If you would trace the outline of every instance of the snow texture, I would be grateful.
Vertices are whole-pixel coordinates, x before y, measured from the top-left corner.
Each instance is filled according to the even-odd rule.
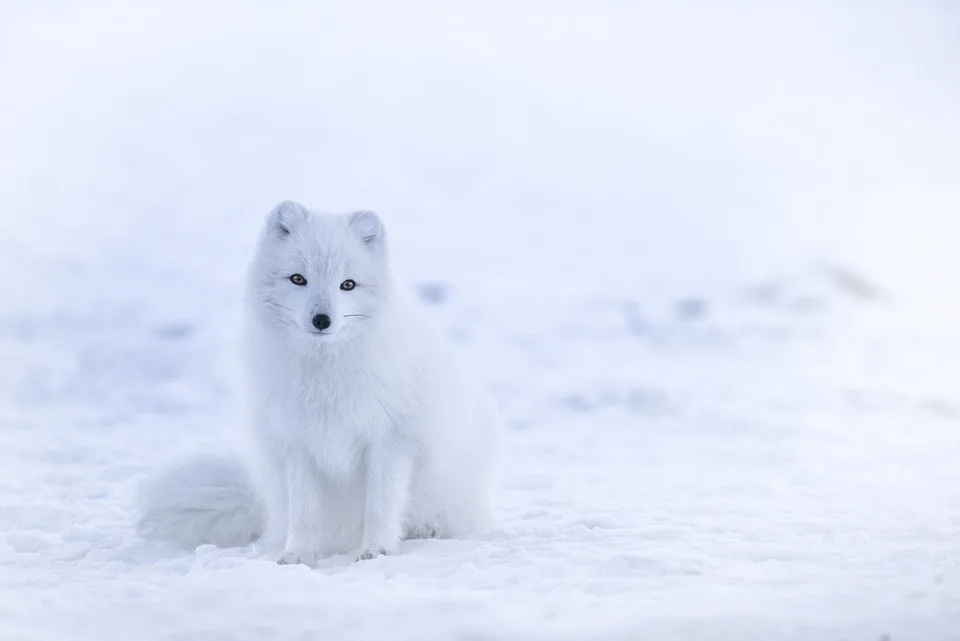
[[[960,309],[957,284],[960,221],[960,12],[953,3],[698,2],[246,2],[66,3],[49,0],[0,7],[0,639],[11,641],[562,639],[946,641],[960,637]],[[406,541],[398,555],[360,563],[334,556],[315,569],[280,566],[245,547],[180,550],[135,536],[133,504],[143,478],[183,454],[228,454],[243,413],[236,363],[242,281],[262,216],[284,198],[327,210],[376,209],[389,225],[395,269],[492,385],[511,425],[497,528],[470,539]]]

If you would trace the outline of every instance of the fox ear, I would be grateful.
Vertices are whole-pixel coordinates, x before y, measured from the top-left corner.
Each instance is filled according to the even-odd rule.
[[[293,201],[283,201],[274,207],[268,217],[268,224],[275,234],[281,238],[289,235],[291,230],[301,223],[307,216],[307,209],[302,205]]]
[[[385,230],[381,219],[374,211],[357,211],[349,215],[349,226],[361,239],[365,245],[372,247],[382,245],[385,239]]]

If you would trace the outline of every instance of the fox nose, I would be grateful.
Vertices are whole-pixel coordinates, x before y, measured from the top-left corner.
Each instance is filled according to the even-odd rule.
[[[312,322],[313,326],[317,329],[322,331],[330,327],[331,323],[331,319],[328,315],[324,314],[318,314],[313,317]]]

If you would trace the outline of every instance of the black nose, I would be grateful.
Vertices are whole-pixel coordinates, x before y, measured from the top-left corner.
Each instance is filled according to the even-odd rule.
[[[329,316],[325,314],[318,314],[313,317],[312,322],[315,328],[322,331],[328,328],[331,324],[331,320]]]

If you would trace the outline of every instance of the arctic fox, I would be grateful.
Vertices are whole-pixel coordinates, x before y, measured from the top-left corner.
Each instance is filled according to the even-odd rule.
[[[212,455],[174,465],[145,483],[140,492],[139,532],[190,546],[209,543],[225,547],[257,542],[281,563],[314,565],[319,557],[353,551],[357,560],[395,553],[404,538],[455,537],[480,531],[491,523],[501,424],[493,401],[458,362],[391,281],[384,224],[376,213],[320,214],[288,200],[274,208],[265,221],[247,277],[245,352],[249,407],[249,465],[238,457]]]

